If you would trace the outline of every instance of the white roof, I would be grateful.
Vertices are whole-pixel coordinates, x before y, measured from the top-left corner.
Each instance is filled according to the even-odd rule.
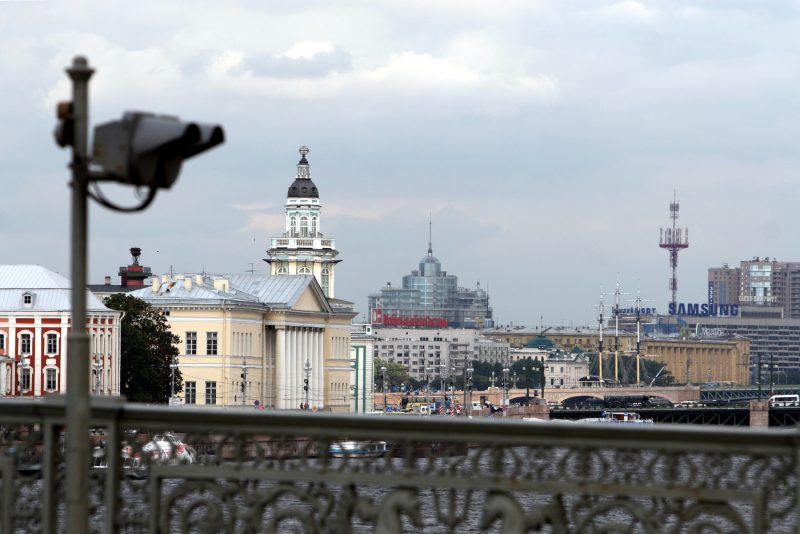
[[[63,276],[38,265],[0,265],[0,311],[71,311],[71,282]],[[94,294],[86,290],[86,301],[87,311],[112,311],[102,304]],[[27,306],[23,304],[23,297],[26,293],[32,295],[32,303]]]

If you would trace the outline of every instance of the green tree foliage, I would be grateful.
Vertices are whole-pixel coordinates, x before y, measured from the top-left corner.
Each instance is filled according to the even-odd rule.
[[[170,397],[172,383],[170,366],[173,361],[177,363],[179,337],[172,334],[162,313],[142,300],[123,294],[116,294],[106,299],[104,304],[110,308],[124,312],[121,324],[121,368],[120,372],[121,392],[129,401],[153,403],[167,403]],[[175,368],[175,392],[181,392],[183,383],[180,370]]]
[[[398,387],[402,384],[409,385],[411,381],[408,371],[402,364],[396,362],[386,361],[379,358],[374,358],[374,380],[376,387],[381,388],[381,367],[386,367],[386,386],[389,388]]]

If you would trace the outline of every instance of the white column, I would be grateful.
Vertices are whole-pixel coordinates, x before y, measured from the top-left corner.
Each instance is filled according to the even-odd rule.
[[[326,402],[326,388],[324,368],[325,367],[324,348],[324,329],[320,329],[317,336],[318,369],[317,381],[318,385],[318,407],[323,407]]]
[[[324,363],[322,345],[324,329],[316,329],[314,336],[315,371],[315,396],[318,407],[322,407],[325,401],[324,392]]]
[[[61,334],[59,339],[60,345],[59,355],[60,354],[58,379],[59,381],[59,390],[62,394],[66,392],[67,370],[67,358],[69,357],[67,349],[67,343],[69,332],[69,326],[66,317],[61,317]]]
[[[285,327],[277,327],[276,332],[277,340],[274,358],[275,374],[275,379],[272,386],[272,396],[275,408],[284,409],[281,393],[284,387],[285,381],[284,375],[286,367],[286,332]]]
[[[32,355],[31,370],[33,392],[34,396],[41,396],[42,392],[42,352],[43,354],[42,346],[43,342],[42,337],[42,329],[38,319],[36,319],[36,323],[34,327],[33,339],[34,347],[34,351]]]
[[[297,408],[296,403],[296,377],[297,367],[296,363],[298,350],[297,349],[297,330],[294,326],[289,328],[290,336],[290,348],[288,354],[290,375],[288,377],[286,393],[288,399],[287,408],[292,409]]]

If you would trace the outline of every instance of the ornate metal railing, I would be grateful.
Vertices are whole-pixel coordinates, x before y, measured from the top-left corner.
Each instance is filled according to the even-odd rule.
[[[91,525],[97,532],[407,532],[424,528],[427,532],[796,532],[798,528],[798,430],[780,431],[678,426],[612,426],[438,417],[368,416],[144,406],[104,400],[95,401],[91,417],[93,431],[89,437],[94,466],[86,466],[91,488]],[[58,399],[51,402],[0,402],[0,516],[2,532],[47,532],[64,530],[63,445],[64,404]],[[384,441],[388,452],[377,454]]]

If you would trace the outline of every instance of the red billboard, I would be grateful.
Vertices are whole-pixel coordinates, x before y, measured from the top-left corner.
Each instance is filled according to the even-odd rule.
[[[444,318],[419,316],[400,317],[396,316],[384,315],[382,308],[375,308],[371,310],[371,320],[372,324],[377,325],[391,326],[414,327],[448,328],[448,321]]]

